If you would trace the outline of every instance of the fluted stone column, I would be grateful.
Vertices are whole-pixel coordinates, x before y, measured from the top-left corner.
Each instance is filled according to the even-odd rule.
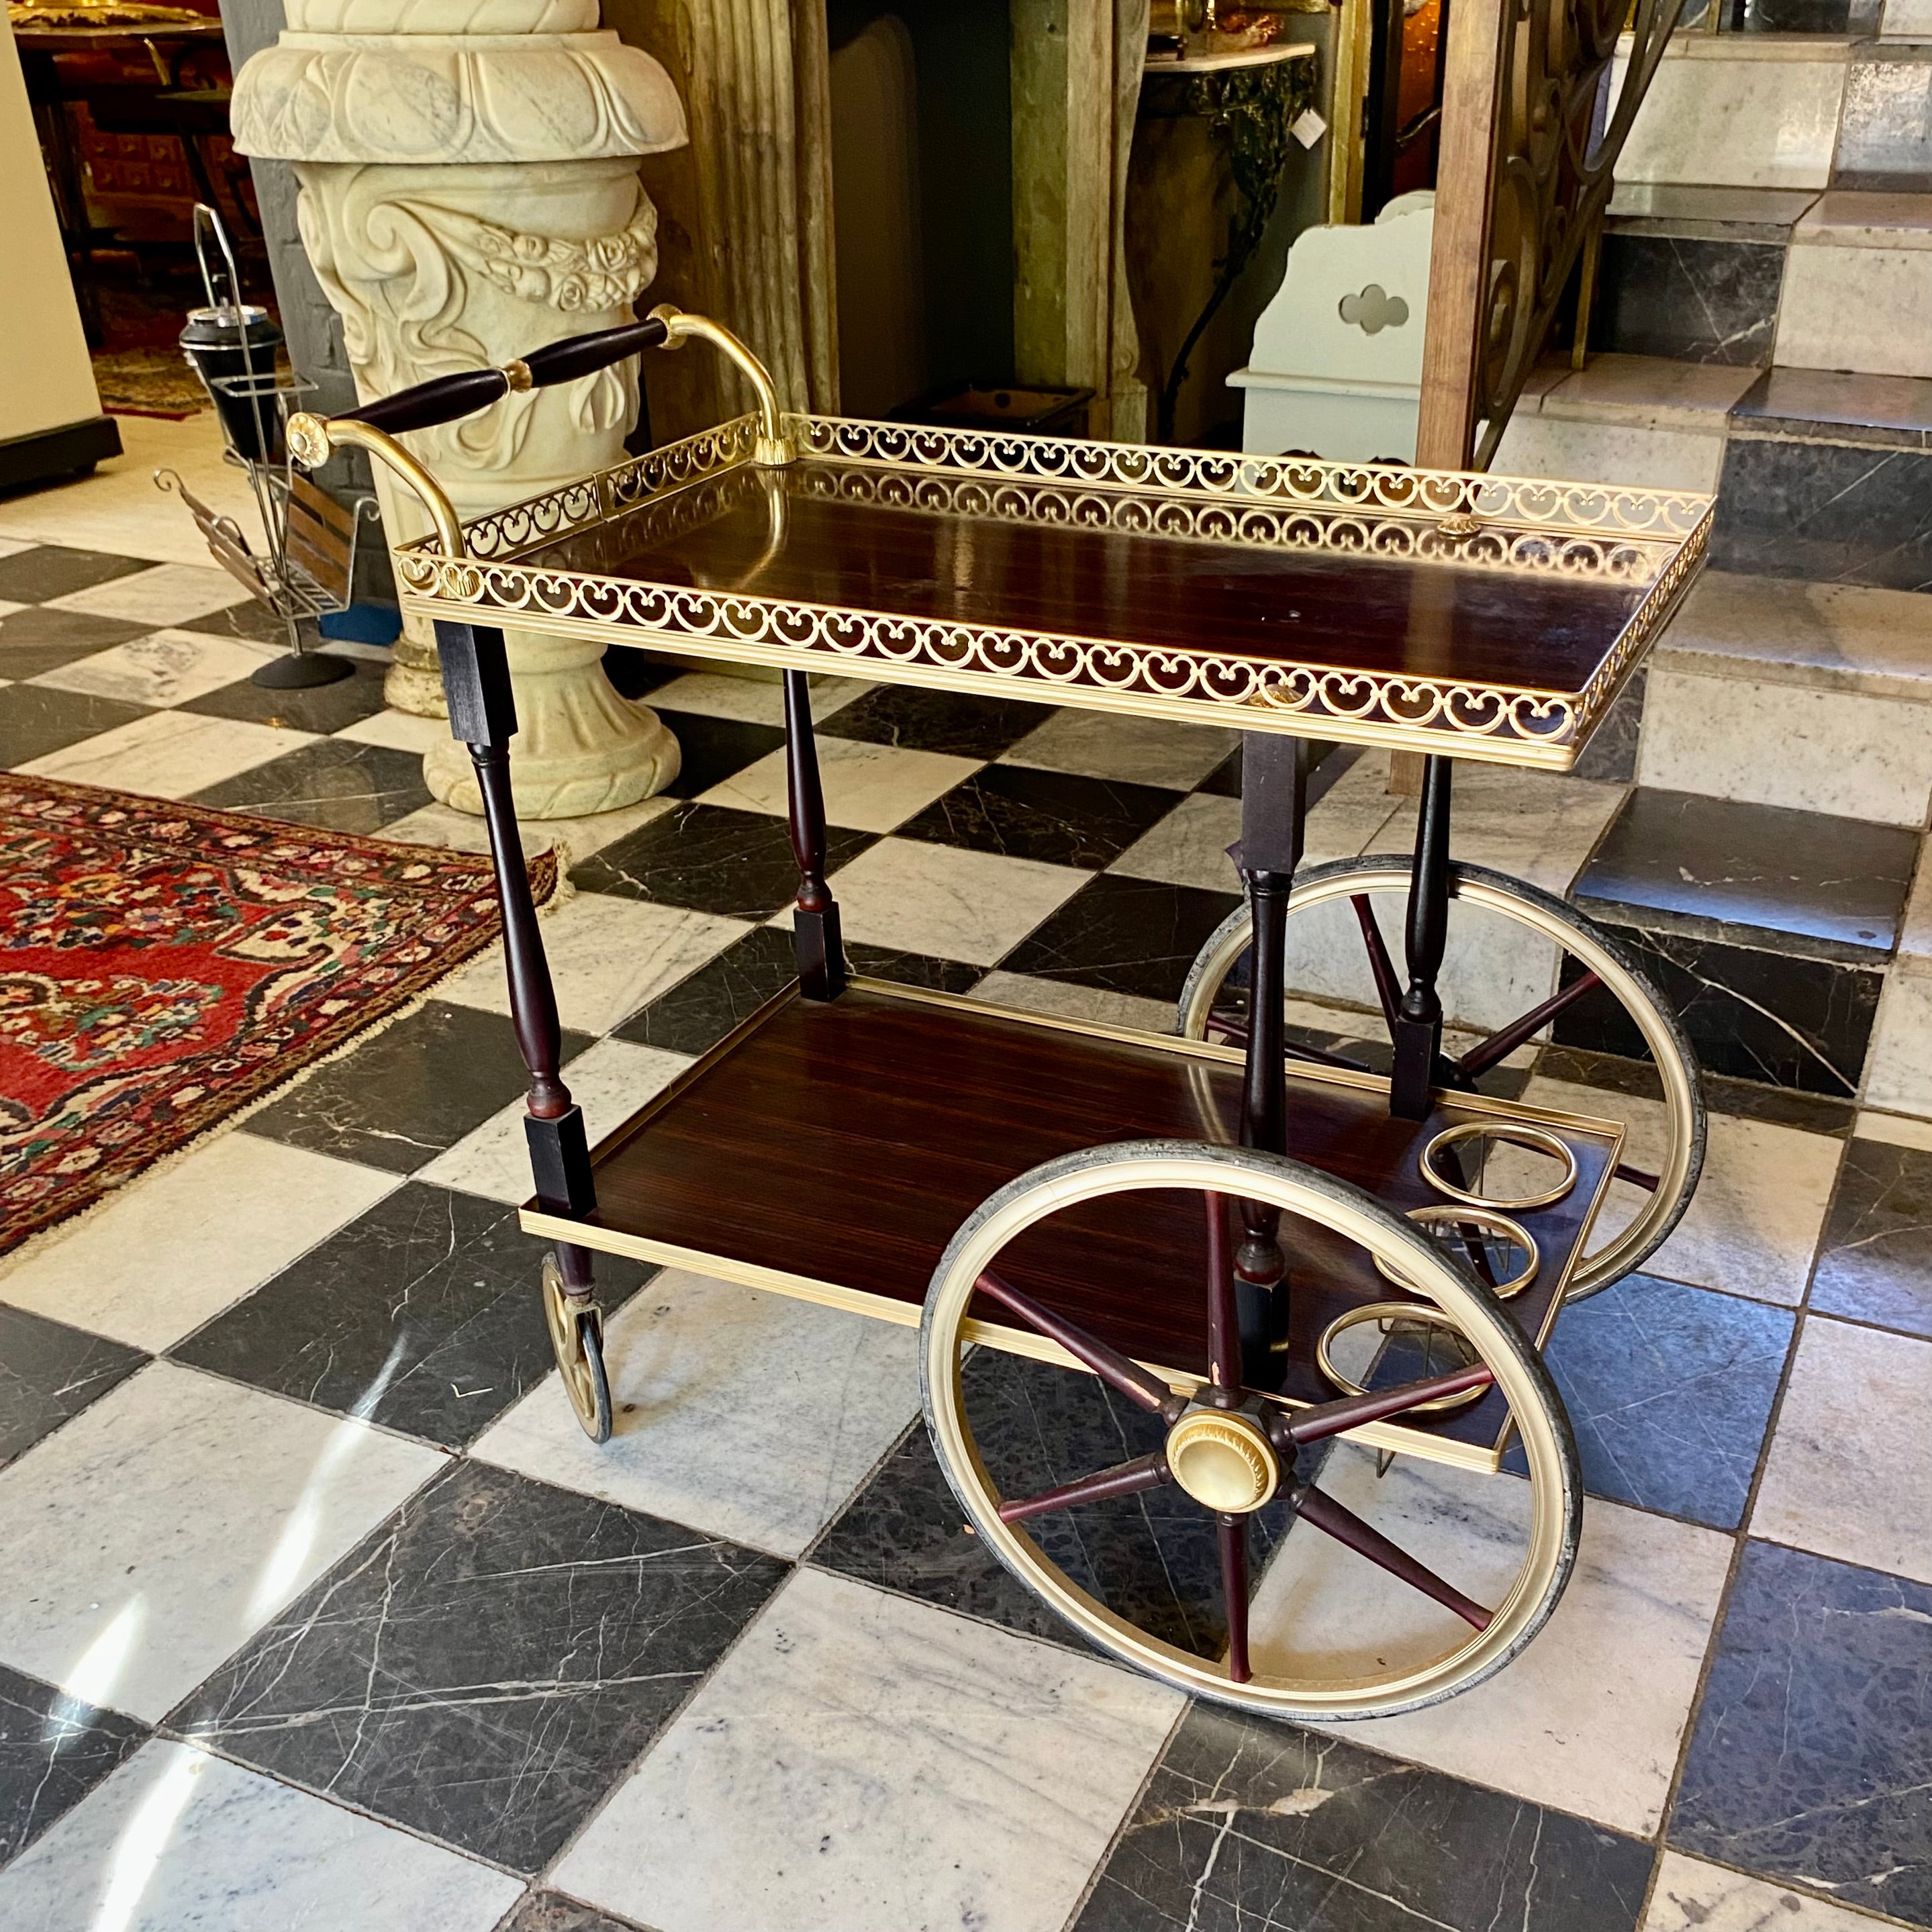
[[[637,157],[683,144],[685,116],[671,81],[654,59],[596,28],[597,0],[290,0],[288,29],[238,76],[232,118],[238,148],[295,164],[302,242],[343,326],[358,392],[365,400],[436,375],[507,360],[543,343],[631,319],[633,298],[656,273],[656,212],[637,179]],[[512,629],[506,633],[520,724],[512,766],[518,809],[528,817],[572,817],[615,808],[651,795],[676,772],[676,742],[648,708],[620,698],[601,669],[602,647]],[[555,388],[511,395],[476,416],[406,439],[468,518],[618,461],[637,400],[629,365]],[[434,716],[442,710],[433,644],[412,622],[400,642],[386,694],[397,708]],[[425,758],[425,779],[438,799],[469,812],[482,808],[466,755],[452,743]],[[415,500],[378,466],[378,490],[392,542],[428,528]]]

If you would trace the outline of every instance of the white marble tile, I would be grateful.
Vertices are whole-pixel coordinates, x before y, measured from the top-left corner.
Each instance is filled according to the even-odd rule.
[[[1158,1034],[1174,1032],[1175,1010],[1169,1003],[1060,981],[995,970],[974,987],[972,998],[988,1004]]]
[[[1720,425],[1702,433],[1678,428],[1538,414],[1512,416],[1491,467],[1497,475],[1617,484],[1630,487],[1710,492],[1716,489],[1724,447]]]
[[[1232,752],[1238,740],[1234,732],[1160,719],[1063,708],[1052,713],[1046,722],[1010,748],[1001,761],[1105,778],[1188,790],[1208,776]]]
[[[1688,675],[1660,667],[1652,670],[1647,688],[1638,766],[1639,782],[1647,786],[1916,827],[1923,823],[1932,791],[1932,712],[1923,704],[1741,678]]]
[[[520,820],[520,841],[526,855],[555,848],[565,870],[632,832],[674,809],[682,801],[660,795],[610,812],[580,818]],[[442,849],[482,854],[490,850],[487,830],[482,818],[434,802],[392,823],[382,832],[385,839]]]
[[[1802,228],[1788,253],[1773,358],[1778,364],[1918,377],[1932,376],[1932,332],[1924,323],[1932,309],[1932,247],[1886,248],[1798,243]],[[1874,450],[1874,461],[1889,452]]]
[[[1899,962],[1888,975],[1868,1060],[1864,1099],[1868,1106],[1900,1114],[1932,1119],[1932,973],[1909,968]]]
[[[178,705],[250,676],[260,665],[280,654],[276,647],[242,639],[205,635],[178,629],[163,629],[54,668],[28,681],[34,684],[155,706]]]
[[[1411,806],[1409,800],[1389,790],[1390,766],[1388,753],[1370,749],[1358,757],[1309,811],[1303,865],[1310,866],[1338,859],[1402,849],[1405,838],[1412,844],[1412,835],[1390,830],[1399,814]]]
[[[230,1132],[191,1150],[177,1163],[135,1180],[56,1238],[33,1246],[0,1273],[0,1300],[154,1352],[171,1346],[380,1200],[398,1184],[399,1177],[239,1132]]]
[[[1932,0],[1886,0],[1881,20],[1880,33],[1884,38],[1910,40],[1932,40]]]
[[[1529,881],[1561,896],[1568,892],[1625,796],[1624,787],[1565,776],[1473,762],[1458,764],[1453,783],[1452,856],[1458,860],[1481,865]],[[1418,802],[1406,798],[1395,801],[1398,809],[1378,836],[1378,849],[1408,854],[1414,850]]]
[[[1333,1726],[1352,1741],[1641,1834],[1658,1826],[1732,1550],[1730,1537],[1593,1498],[1586,1509],[1579,1563],[1557,1610],[1540,1635],[1496,1678],[1445,1703],[1402,1716]],[[1332,1670],[1440,1655],[1467,1627],[1329,1538],[1303,1526],[1292,1531],[1257,1592],[1250,1642],[1257,1667]],[[1492,1604],[1500,1600],[1519,1569],[1531,1493],[1527,1482],[1400,1459],[1378,1480],[1373,1454],[1342,1444],[1324,1466],[1319,1485],[1468,1594]]]
[[[1694,37],[1681,36],[1658,68],[1617,164],[1619,181],[1694,183],[1720,186],[1822,189],[1829,179],[1846,74],[1845,48],[1821,40],[1766,49],[1760,36],[1725,36],[1697,46]],[[1612,90],[1622,88],[1628,55],[1627,44],[1617,58]]]
[[[1861,1109],[1853,1129],[1854,1136],[1894,1145],[1932,1152],[1932,1120]]]
[[[1086,884],[1089,874],[1070,868],[964,849],[887,838],[878,842],[832,876],[846,939],[991,967]],[[777,921],[789,926],[789,911]]]
[[[565,1028],[602,1035],[730,946],[751,928],[740,921],[656,903],[627,901],[598,892],[578,893],[540,920],[540,931]],[[511,1010],[501,946],[493,946],[436,986],[436,997],[506,1015]]]
[[[1565,375],[1544,394],[1539,412],[1544,416],[1624,422],[1633,426],[1672,428],[1708,433],[1718,426],[1710,419],[1721,418],[1760,376],[1756,368],[1676,361],[1666,358],[1610,352],[1593,355],[1583,370]]]
[[[0,557],[13,555],[34,547],[33,541],[28,539],[0,537]],[[16,606],[10,606],[7,608],[20,608]]]
[[[691,1057],[612,1039],[602,1040],[567,1064],[562,1074],[574,1102],[584,1110],[587,1136],[593,1147],[691,1064]],[[501,1109],[421,1169],[416,1178],[516,1205],[529,1198],[532,1191],[524,1102],[520,1098]]]
[[[649,692],[646,700],[654,708],[772,725],[784,724],[783,686],[777,679],[749,679],[714,673],[690,671]],[[811,706],[814,721],[826,720],[874,687],[866,680],[816,674],[811,680]]]
[[[449,726],[446,718],[425,717],[386,708],[332,734],[345,740],[369,743],[420,754],[451,736]],[[385,836],[394,836],[393,827]]]
[[[1059,1932],[1182,1706],[1172,1690],[1060,1647],[1045,1646],[822,1572],[804,1570],[781,1592],[563,1860],[554,1876],[561,1889],[668,1932],[904,1932],[908,1927],[982,1927],[1001,1932]]]
[[[1762,1879],[1711,1864],[1666,1849],[1662,1858],[1640,1932],[1878,1932],[1884,1922]]]
[[[179,800],[315,741],[314,734],[172,710],[157,712],[19,766],[21,772]]]
[[[1796,1306],[1803,1298],[1843,1148],[1838,1140],[1779,1124],[1714,1113],[1710,1118],[1706,1162],[1697,1191],[1678,1228],[1645,1265],[1652,1274],[1787,1306]],[[1529,1082],[1522,1098],[1531,1104],[1623,1118],[1630,1131],[1624,1159],[1639,1166],[1655,1166],[1660,1153],[1661,1104],[1538,1076]],[[1618,1211],[1627,1190],[1614,1187],[1600,1225],[1606,1234],[1628,1218],[1628,1202]]]
[[[658,1274],[606,1324],[606,1354],[617,1416],[612,1442],[592,1446],[549,1381],[533,1390],[480,1438],[472,1452],[482,1460],[788,1558],[797,1558],[919,1412],[916,1330],[676,1270]]]
[[[1752,1534],[1858,1564],[1932,1583],[1932,1436],[1924,1421],[1932,1401],[1932,1342],[1814,1316],[1805,1318],[1749,1527]]]
[[[340,1932],[490,1932],[521,1893],[520,1881],[367,1817],[182,1744],[152,1740],[0,1876],[0,1920],[18,1932],[291,1932],[309,1927]]]
[[[250,592],[226,570],[211,566],[164,565],[48,600],[54,608],[156,626],[188,626],[196,618],[250,601]]]
[[[891,832],[980,768],[981,760],[826,736],[818,742],[819,764],[827,820],[831,825],[880,832]],[[781,747],[700,795],[701,803],[783,817],[788,812],[786,753]]]
[[[1240,890],[1240,881],[1227,848],[1240,836],[1241,800],[1208,794],[1193,794],[1184,798],[1168,814],[1121,854],[1107,869],[1124,875],[1224,892]]]
[[[346,1419],[161,1360],[150,1364],[0,1472],[0,1537],[15,1583],[0,1599],[0,1660],[93,1702],[154,1722],[442,1465],[439,1453]]]

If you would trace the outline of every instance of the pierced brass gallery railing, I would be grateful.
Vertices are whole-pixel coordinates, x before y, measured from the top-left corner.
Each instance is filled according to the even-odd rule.
[[[1456,0],[1451,8],[1417,460],[1433,468],[1484,470],[1492,460],[1516,400],[1546,340],[1572,272],[1600,233],[1618,157],[1684,5],[1682,0]],[[1618,86],[1610,86],[1619,32],[1630,32],[1632,49]]]

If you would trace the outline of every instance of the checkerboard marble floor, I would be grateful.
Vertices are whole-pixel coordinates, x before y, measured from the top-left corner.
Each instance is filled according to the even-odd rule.
[[[892,1932],[1525,1928],[1525,1932],[1852,1932],[1877,1918],[1932,1924],[1932,1148],[1846,1108],[1720,1083],[1704,1190],[1648,1272],[1565,1314],[1552,1350],[1592,1490],[1580,1568],[1550,1628],[1502,1678],[1436,1710],[1317,1733],[1198,1706],[1083,1651],[964,1535],[920,1426],[911,1334],[682,1273],[601,1262],[619,1432],[601,1452],[580,1438],[556,1384],[533,1288],[538,1250],[517,1230],[521,1079],[494,958],[455,973],[421,1009],[0,1270],[0,1924],[12,1932],[326,1927],[332,1932]],[[1158,1028],[1198,946],[1231,907],[1240,776],[1234,742],[1203,731],[828,681],[817,688],[836,890],[856,964],[877,975]],[[214,571],[20,542],[0,548],[0,766],[408,840],[479,844],[478,826],[428,800],[418,756],[436,727],[382,711],[379,662],[320,692],[271,694],[247,682],[273,633]],[[567,847],[575,894],[547,918],[572,1085],[598,1134],[686,1064],[787,976],[790,890],[775,686],[623,665],[676,730],[685,766],[671,794],[606,819],[528,830]],[[1576,874],[1620,800],[1617,786],[1478,770],[1458,798],[1459,851],[1562,888]],[[1124,1426],[1085,1379],[985,1357],[973,1369],[1021,1454],[1066,1455]],[[1323,766],[1311,857],[1403,848],[1407,812],[1372,755]],[[1514,1091],[1642,1116],[1605,1065],[1552,1048],[1504,1070]]]

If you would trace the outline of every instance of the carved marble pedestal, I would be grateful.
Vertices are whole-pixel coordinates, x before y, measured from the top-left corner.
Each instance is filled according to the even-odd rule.
[[[366,400],[454,370],[502,362],[544,342],[630,320],[632,299],[656,272],[656,212],[636,178],[636,157],[682,144],[685,120],[674,88],[656,62],[596,28],[595,0],[290,0],[288,31],[242,70],[232,116],[239,149],[295,163],[302,238],[322,287],[340,314],[358,391]],[[622,807],[657,791],[677,770],[676,742],[649,709],[620,698],[603,674],[597,649],[512,631],[508,650],[520,727],[512,767],[518,810],[531,818],[574,817]],[[513,394],[472,418],[406,438],[467,518],[617,461],[636,406],[634,371],[626,367],[553,389]],[[434,716],[442,707],[432,640],[410,627],[400,643],[386,694],[396,708]],[[460,809],[481,810],[467,757],[453,743],[427,756],[424,777],[436,797]],[[408,493],[380,476],[377,487],[392,542],[418,535],[428,522]]]

